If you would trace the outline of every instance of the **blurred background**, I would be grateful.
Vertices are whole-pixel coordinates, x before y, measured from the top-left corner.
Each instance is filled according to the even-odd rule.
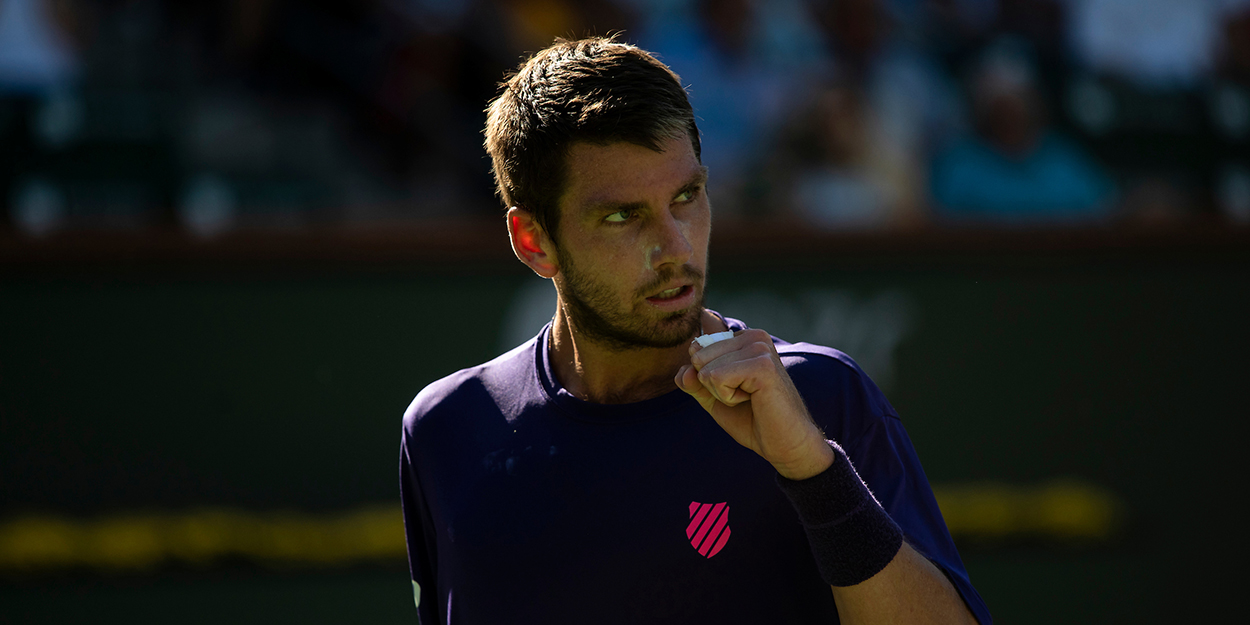
[[[398,505],[398,435],[403,408],[426,383],[525,341],[552,315],[554,291],[512,259],[482,144],[483,111],[505,73],[556,37],[614,33],[660,55],[687,83],[702,134],[715,214],[709,305],[784,338],[833,344],[861,362],[902,414],[972,577],[1000,623],[1146,623],[1234,617],[1247,553],[1234,503],[1245,416],[1250,320],[1250,0],[234,0],[0,0],[0,623],[415,622]]]

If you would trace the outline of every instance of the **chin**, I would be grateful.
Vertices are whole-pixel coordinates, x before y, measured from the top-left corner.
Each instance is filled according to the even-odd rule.
[[[570,271],[561,294],[561,300],[571,326],[584,337],[619,351],[653,348],[665,349],[680,346],[699,334],[702,326],[703,296],[701,285],[696,285],[696,299],[688,308],[672,311],[660,311],[643,301],[635,300],[633,308],[621,308],[612,306],[614,298],[608,290],[598,285],[580,280],[575,273]]]
[[[653,334],[657,343],[664,343],[663,347],[674,347],[690,341],[695,336],[701,333],[702,325],[702,315],[703,307],[696,306],[689,309],[665,315],[657,324]]]
[[[681,346],[697,336],[701,329],[701,307],[693,307],[687,310],[666,314],[660,317],[644,314],[636,314],[629,317],[629,323],[612,323],[601,317],[597,319],[584,319],[579,328],[585,336],[618,350],[665,349]],[[643,321],[650,317],[650,321]]]

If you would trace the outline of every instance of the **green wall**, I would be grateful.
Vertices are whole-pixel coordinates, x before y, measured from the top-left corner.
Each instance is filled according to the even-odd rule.
[[[709,305],[788,339],[829,342],[850,352],[879,380],[903,417],[933,484],[996,482],[1025,486],[1068,477],[1100,486],[1124,501],[1124,523],[1110,540],[1077,544],[1034,538],[960,543],[971,576],[1001,623],[1155,622],[1230,614],[1245,542],[1238,538],[1239,461],[1247,411],[1242,392],[1250,341],[1250,261],[1162,262],[1145,254],[1077,258],[1011,257],[844,262],[837,258],[755,270],[734,262],[712,272]],[[256,510],[332,511],[395,500],[399,418],[411,397],[432,379],[491,357],[522,330],[508,325],[508,318],[541,319],[548,287],[508,265],[469,272],[430,274],[398,267],[160,270],[150,267],[9,272],[0,279],[0,516],[39,512],[79,518],[131,510],[178,510],[206,504]],[[79,623],[88,612],[110,622],[222,622],[286,621],[341,622],[358,613],[368,622],[414,622],[404,564],[396,561],[325,570],[273,570],[238,561],[203,570],[172,566],[147,574],[100,574],[89,570],[0,576],[0,606],[40,622]]]

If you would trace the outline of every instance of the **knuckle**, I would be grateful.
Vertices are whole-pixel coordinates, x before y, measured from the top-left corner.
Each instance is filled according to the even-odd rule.
[[[766,331],[757,328],[753,328],[745,331],[743,334],[753,341],[765,341],[771,343],[771,337]]]
[[[724,383],[724,374],[718,371],[712,371],[707,374],[706,380],[709,385],[715,388],[721,387]]]
[[[700,373],[700,382],[707,388],[715,392],[722,384],[722,377],[719,373],[704,370],[706,371]]]
[[[757,342],[753,342],[747,346],[745,351],[750,358],[754,358],[762,356],[771,356],[772,350],[768,344]]]

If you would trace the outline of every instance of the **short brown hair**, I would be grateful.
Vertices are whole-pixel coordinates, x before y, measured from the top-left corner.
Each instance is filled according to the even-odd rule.
[[[627,142],[660,151],[664,141],[688,133],[697,159],[701,154],[699,135],[691,106],[677,74],[644,50],[609,38],[596,37],[575,41],[557,39],[553,45],[529,57],[501,86],[501,94],[489,105],[484,144],[491,157],[498,192],[506,207],[517,206],[529,211],[555,243],[559,202],[566,184],[566,157],[571,143],[586,142],[603,145],[616,142]]]

